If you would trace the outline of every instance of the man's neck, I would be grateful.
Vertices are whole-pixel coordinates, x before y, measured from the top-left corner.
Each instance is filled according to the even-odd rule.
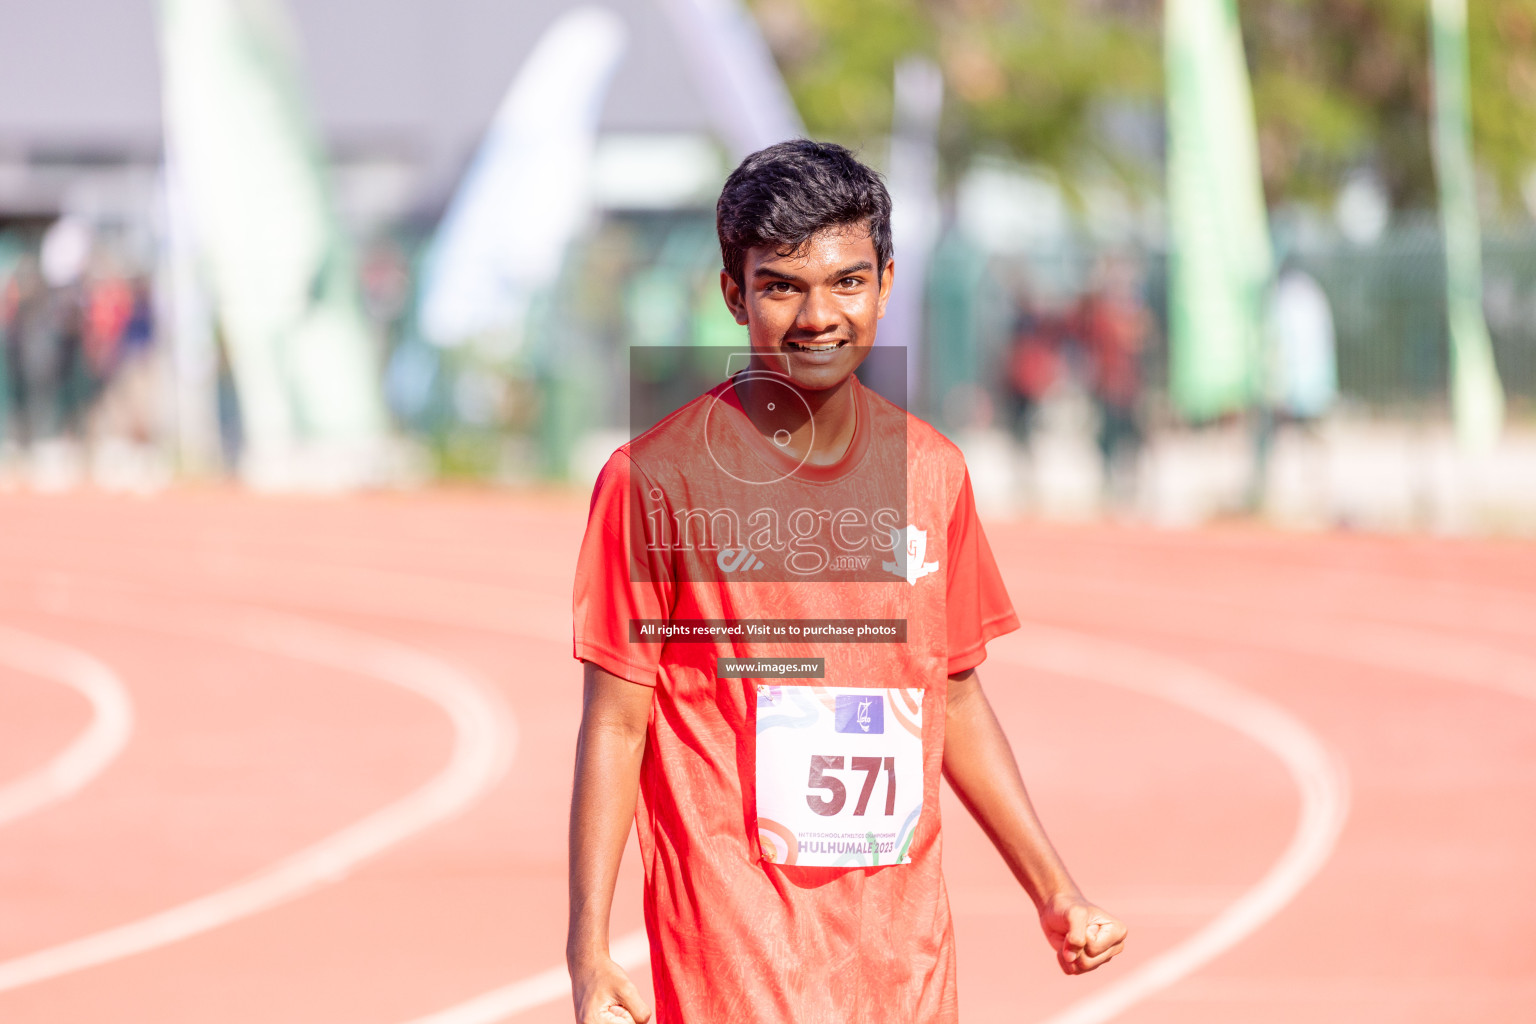
[[[857,429],[856,389],[859,385],[852,375],[834,387],[822,390],[801,390],[783,378],[763,375],[749,375],[736,381],[735,390],[751,422],[762,435],[787,455],[814,465],[827,465],[838,462],[846,453]]]

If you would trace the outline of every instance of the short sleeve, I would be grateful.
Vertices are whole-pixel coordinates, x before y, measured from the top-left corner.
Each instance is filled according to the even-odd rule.
[[[947,545],[949,564],[947,583],[948,675],[955,675],[979,665],[986,658],[986,645],[991,639],[1019,628],[1020,623],[1008,597],[1001,575],[976,513],[971,483],[967,471],[948,524]]]
[[[642,476],[622,448],[611,457],[595,483],[587,526],[578,557],[573,596],[573,653],[577,659],[592,663],[613,674],[639,684],[655,686],[661,645],[630,643],[630,620],[670,618],[674,588],[668,566],[646,548],[643,526],[646,490]]]

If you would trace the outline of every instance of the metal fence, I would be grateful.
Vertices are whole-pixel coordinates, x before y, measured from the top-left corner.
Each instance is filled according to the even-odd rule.
[[[1415,418],[1445,416],[1448,404],[1449,361],[1443,242],[1433,217],[1406,218],[1370,245],[1360,246],[1338,236],[1315,238],[1293,249],[1287,260],[1315,278],[1328,296],[1334,320],[1340,397],[1376,414]],[[1003,386],[997,373],[1009,340],[1009,305],[1022,291],[1043,290],[1059,303],[1087,286],[1102,249],[1086,243],[1068,243],[1052,250],[990,260],[953,236],[939,250],[930,287],[929,410],[944,417],[942,396],[965,380],[982,382],[995,392]],[[1536,415],[1536,228],[1490,232],[1484,243],[1485,312],[1498,368],[1514,417]],[[1142,359],[1149,407],[1156,413],[1167,413],[1167,252],[1153,249],[1139,252],[1144,299],[1155,325]]]
[[[1449,364],[1444,252],[1441,234],[1434,222],[1422,219],[1391,229],[1370,246],[1356,246],[1342,240],[1298,252],[1295,262],[1318,279],[1329,296],[1335,318],[1340,391],[1370,406],[1398,410],[1443,408],[1448,390]],[[1499,371],[1513,410],[1528,412],[1536,401],[1536,231],[1504,231],[1487,236],[1484,246],[1485,312]]]
[[[628,349],[636,345],[743,345],[746,333],[726,315],[718,295],[718,256],[711,218],[702,214],[611,216],[587,241],[572,250],[559,284],[541,305],[523,366],[540,407],[533,430],[545,473],[562,473],[576,441],[588,431],[623,429]],[[1446,415],[1448,364],[1443,255],[1438,228],[1431,217],[1403,221],[1368,247],[1327,235],[1293,247],[1288,259],[1317,279],[1330,300],[1335,323],[1340,396],[1357,407],[1396,418],[1441,418]],[[928,284],[923,378],[910,407],[946,430],[976,425],[978,415],[1000,423],[1005,414],[1007,349],[1025,296],[1068,305],[1088,284],[1104,248],[1084,241],[1006,258],[988,254],[952,232],[934,254]],[[1536,412],[1536,230],[1490,234],[1485,246],[1486,313],[1500,371],[1514,416]],[[1146,409],[1157,422],[1175,421],[1167,401],[1167,253],[1154,249],[1137,252],[1143,295],[1154,326],[1142,357]]]

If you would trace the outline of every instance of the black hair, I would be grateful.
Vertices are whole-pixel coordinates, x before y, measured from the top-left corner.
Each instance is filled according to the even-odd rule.
[[[849,149],[836,144],[802,139],[780,142],[747,156],[727,179],[717,205],[717,229],[725,271],[743,288],[746,251],[758,245],[774,245],[783,256],[801,252],[813,236],[824,229],[855,225],[867,228],[876,253],[877,277],[882,274],[893,252],[890,223],[891,199],[880,175],[859,161]]]

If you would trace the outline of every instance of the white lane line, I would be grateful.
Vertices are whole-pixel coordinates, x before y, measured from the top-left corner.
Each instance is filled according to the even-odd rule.
[[[1308,630],[1302,622],[1277,622],[1272,630],[1242,639],[1244,643],[1353,662],[1400,673],[1421,675],[1444,682],[1482,687],[1526,700],[1536,700],[1536,659],[1476,640],[1467,640],[1446,630],[1373,623],[1325,624]]]
[[[7,824],[66,798],[82,789],[122,752],[133,730],[132,703],[122,682],[108,666],[78,649],[7,627],[0,627],[0,662],[24,674],[60,682],[81,694],[92,706],[92,721],[69,745],[43,765],[0,788],[0,825]]]
[[[1078,632],[1030,624],[1022,631],[994,642],[993,659],[1022,667],[1045,670],[1125,688],[1163,699],[1224,724],[1253,739],[1281,760],[1299,791],[1301,809],[1290,842],[1266,874],[1199,931],[1105,987],[1049,1018],[1044,1024],[1099,1024],[1112,1019],[1133,1005],[1183,979],[1253,933],[1291,901],[1329,859],[1348,813],[1348,780],[1341,763],[1302,721],[1279,705],[1244,690],[1199,667],[1156,652]]]
[[[1239,611],[1264,620],[1262,629],[1233,633],[1233,627],[1196,615],[1182,615],[1175,623],[1163,622],[1154,625],[1159,631],[1210,639],[1230,639],[1245,645],[1270,647],[1336,660],[1353,661],[1369,665],[1503,690],[1517,697],[1536,700],[1536,660],[1479,639],[1467,640],[1453,624],[1423,620],[1412,622],[1361,616],[1359,612],[1340,610],[1330,615],[1296,614],[1293,603],[1255,601],[1245,597],[1117,580],[1052,573],[1037,573],[1040,580],[1055,588],[1068,587],[1140,601],[1179,601],[1223,612]],[[1394,581],[1394,577],[1376,573],[1383,581]],[[1531,634],[1527,621],[1521,635]]]
[[[570,980],[565,966],[550,968],[521,980],[441,1011],[412,1020],[408,1024],[493,1024],[523,1012],[569,996],[571,992]],[[645,932],[641,930],[626,935],[610,944],[610,957],[625,970],[634,970],[649,963],[649,948]]]
[[[256,613],[244,616],[233,639],[257,650],[381,679],[438,704],[452,722],[456,738],[450,760],[433,778],[401,799],[236,884],[138,920],[0,963],[0,992],[9,990],[154,949],[256,914],[342,878],[352,867],[417,833],[466,809],[495,784],[509,763],[517,739],[511,717],[482,682],[435,657],[396,642],[287,615]]]

